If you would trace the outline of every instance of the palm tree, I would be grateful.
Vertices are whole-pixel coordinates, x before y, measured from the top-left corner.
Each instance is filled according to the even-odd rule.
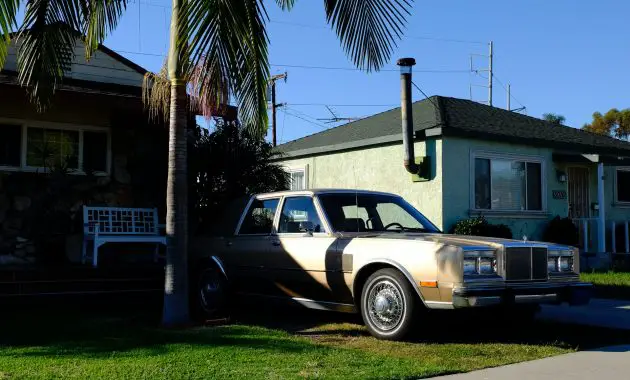
[[[193,72],[197,72],[199,85],[189,88],[193,95],[205,101],[209,110],[218,107],[232,97],[239,107],[239,116],[245,126],[262,136],[267,128],[267,111],[266,87],[269,79],[268,40],[266,29],[267,15],[264,0],[172,0],[172,13],[168,62],[168,73],[170,84],[170,127],[167,199],[167,232],[168,240],[163,325],[183,324],[188,321],[187,260],[187,190],[186,167],[187,83]],[[20,83],[27,87],[33,101],[43,110],[49,104],[73,57],[72,52],[77,39],[72,30],[77,30],[85,35],[87,59],[116,25],[127,4],[127,0],[0,0],[0,32],[4,37],[4,43],[0,43],[0,67],[4,64],[11,31],[17,28],[17,14],[20,4],[26,4],[25,18],[19,33],[21,45],[18,51],[18,67]],[[338,36],[343,49],[356,66],[369,72],[380,69],[390,58],[397,41],[401,36],[413,0],[323,0],[326,19]],[[289,10],[294,6],[295,0],[275,0],[282,9]]]
[[[551,113],[546,113],[544,114],[543,115],[543,120],[547,121],[548,122],[560,125],[563,125],[566,120],[566,118],[562,115]]]

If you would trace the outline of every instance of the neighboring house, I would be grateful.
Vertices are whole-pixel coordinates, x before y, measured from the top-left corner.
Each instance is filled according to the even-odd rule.
[[[168,131],[164,124],[150,122],[143,106],[141,86],[146,70],[104,46],[100,47],[88,63],[84,58],[84,45],[78,40],[75,52],[75,60],[46,112],[39,113],[29,101],[27,93],[17,82],[15,43],[9,50],[8,60],[0,74],[0,264],[17,264],[51,259],[67,249],[75,260],[80,253],[82,223],[80,209],[83,204],[131,207],[158,207],[162,213],[165,206]],[[62,178],[51,173],[65,172]],[[63,236],[75,238],[63,242]],[[50,242],[55,237],[57,244]]]
[[[459,220],[483,214],[491,223],[506,223],[516,238],[540,239],[549,220],[556,216],[573,218],[580,226],[582,244],[589,252],[628,251],[623,228],[630,217],[630,143],[568,127],[549,123],[536,118],[462,99],[435,96],[413,104],[413,119],[415,134],[415,156],[424,162],[422,176],[413,176],[404,169],[400,109],[395,109],[286,143],[277,147],[284,155],[282,162],[291,174],[291,189],[339,187],[387,191],[402,195],[446,232]],[[612,243],[613,222],[616,223],[616,248]]]

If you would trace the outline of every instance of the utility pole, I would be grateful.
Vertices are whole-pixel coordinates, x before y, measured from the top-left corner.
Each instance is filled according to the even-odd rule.
[[[276,81],[282,78],[286,82],[288,74],[286,71],[285,73],[272,76],[270,80],[271,84],[271,97],[272,119],[272,142],[274,147],[277,146],[277,131],[276,110],[277,108],[282,106],[285,104],[276,104]]]
[[[492,107],[493,103],[493,60],[494,56],[493,49],[493,41],[489,41],[489,55],[479,54],[470,54],[470,69],[472,73],[479,75],[480,72],[487,72],[488,74],[487,80],[488,80],[487,85],[469,84],[469,95],[471,100],[473,100],[473,87],[482,87],[488,89],[488,97],[487,104]],[[473,59],[474,56],[482,57],[488,59],[488,69],[478,69],[474,68],[474,64]]]
[[[492,105],[493,89],[493,41],[490,41],[489,46],[489,59],[488,80],[488,87],[489,91],[488,98],[488,103],[491,107]]]
[[[511,86],[508,82],[507,87],[507,110],[510,111],[511,111]]]

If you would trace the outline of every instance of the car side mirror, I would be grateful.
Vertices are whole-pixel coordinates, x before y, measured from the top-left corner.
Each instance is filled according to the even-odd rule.
[[[303,221],[305,222],[300,222],[299,227],[299,231],[301,232],[305,232],[310,235],[312,235],[314,231],[314,225],[312,222],[308,221]]]

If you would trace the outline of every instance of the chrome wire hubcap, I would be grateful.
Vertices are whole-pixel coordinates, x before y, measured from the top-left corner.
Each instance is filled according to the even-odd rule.
[[[396,285],[389,280],[382,280],[373,285],[369,292],[367,299],[367,309],[370,320],[379,330],[388,331],[394,329],[400,324],[404,313],[404,302],[402,294]]]
[[[216,274],[211,271],[206,271],[202,276],[200,283],[200,297],[201,303],[204,309],[209,310],[214,310],[217,306],[216,304],[218,300],[218,294],[221,288],[220,281]]]

